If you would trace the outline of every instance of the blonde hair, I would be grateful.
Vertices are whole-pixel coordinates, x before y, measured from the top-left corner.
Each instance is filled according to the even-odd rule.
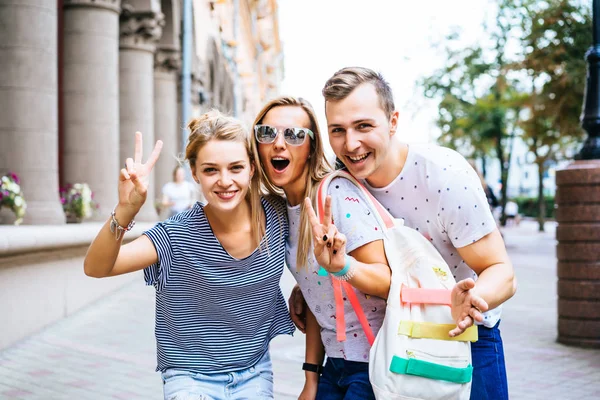
[[[355,89],[362,84],[367,83],[372,84],[375,88],[379,98],[380,105],[389,119],[394,112],[395,108],[391,87],[381,74],[369,69],[361,67],[347,67],[336,72],[325,84],[322,93],[326,101],[339,101],[345,99]]]
[[[195,166],[199,150],[210,141],[214,140],[239,142],[244,143],[251,166],[255,164],[255,158],[253,152],[252,140],[248,131],[241,122],[234,118],[225,115],[216,110],[212,110],[196,118],[192,119],[188,124],[188,128],[190,132],[185,152],[185,159],[189,162],[193,172],[195,172]],[[265,232],[265,227],[262,216],[263,215],[260,197],[260,180],[257,173],[251,179],[249,189],[246,196],[246,200],[250,202],[252,235],[256,243],[260,245]]]
[[[310,139],[310,157],[308,160],[309,173],[303,198],[309,197],[316,209],[316,197],[318,186],[321,180],[331,171],[331,167],[325,156],[324,148],[315,113],[310,103],[304,99],[286,96],[276,98],[267,103],[258,114],[254,122],[253,126],[261,124],[266,114],[273,108],[286,106],[293,107],[299,107],[305,111],[310,121],[310,128],[314,134],[314,139]],[[311,248],[312,240],[312,231],[303,200],[300,205],[300,215],[299,238],[296,263],[298,268],[306,267],[309,252]],[[252,148],[256,158],[257,175],[259,176],[263,187],[269,194],[283,196],[284,194],[282,189],[272,184],[269,180],[258,154],[258,146],[256,141],[253,137],[252,144]]]

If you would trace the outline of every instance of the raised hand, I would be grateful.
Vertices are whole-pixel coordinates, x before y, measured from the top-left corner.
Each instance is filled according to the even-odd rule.
[[[454,329],[449,332],[450,337],[458,336],[468,328],[473,325],[474,321],[483,322],[483,312],[488,311],[488,304],[481,297],[474,294],[472,290],[475,286],[475,281],[469,278],[458,282],[453,289],[451,295],[451,304],[452,316],[457,325]]]
[[[146,199],[149,183],[149,179],[151,171],[159,157],[163,144],[160,140],[157,141],[154,149],[146,162],[142,163],[143,150],[142,143],[142,134],[136,131],[135,138],[135,142],[134,159],[128,157],[125,163],[126,168],[120,169],[119,186],[119,205],[126,208],[135,214],[139,211]]]
[[[316,215],[309,198],[305,198],[305,208],[308,213],[309,221],[311,225],[314,242],[314,253],[316,261],[325,269],[331,273],[338,272],[342,270],[345,264],[346,247],[346,236],[340,233],[332,222],[331,203],[331,197],[327,196],[324,207],[324,214],[323,223],[320,222]]]

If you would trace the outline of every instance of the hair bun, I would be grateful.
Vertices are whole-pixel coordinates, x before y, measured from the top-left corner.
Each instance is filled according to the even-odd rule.
[[[196,118],[191,119],[187,126],[191,134],[195,133],[199,130],[203,131],[207,130],[211,130],[211,126],[218,120],[224,117],[218,110],[213,109],[203,114]]]

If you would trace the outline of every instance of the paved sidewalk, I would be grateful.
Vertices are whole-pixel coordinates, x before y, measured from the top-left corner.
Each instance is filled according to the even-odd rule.
[[[153,328],[154,298],[153,289],[144,285],[140,274],[139,282],[122,289],[66,319],[0,353],[0,399],[162,399],[161,382],[155,369],[155,346]],[[556,343],[556,270],[554,224],[548,224],[546,233],[538,234],[534,223],[525,220],[520,226],[507,228],[504,233],[510,255],[516,268],[520,291],[505,306],[501,327],[504,339],[511,399],[596,399],[600,390],[600,351],[567,347]],[[300,368],[304,356],[303,335],[297,332],[294,337],[278,337],[272,342],[271,351],[274,366],[276,399],[287,400],[296,398],[302,387],[304,376]],[[291,276],[285,272],[282,283],[286,296],[293,284]]]
[[[137,400],[162,399],[162,387],[159,373],[155,372],[156,362],[156,352],[154,334],[154,288],[145,286],[140,272],[138,281],[123,288],[66,319],[0,353],[0,399],[46,399],[84,399],[97,400],[110,399]],[[304,336],[298,332],[293,336],[278,336],[271,344],[271,355],[274,367],[276,399],[295,399],[302,388],[304,376],[301,366],[304,359]],[[286,298],[295,283],[291,275],[286,272],[281,280]]]
[[[600,398],[600,350],[581,349],[557,344],[557,288],[555,223],[546,223],[546,233],[537,233],[537,223],[524,220],[518,228],[509,227],[503,231],[509,254],[514,265],[518,281],[518,293],[504,307],[501,328],[505,349],[509,389],[511,399],[575,399],[588,400]]]

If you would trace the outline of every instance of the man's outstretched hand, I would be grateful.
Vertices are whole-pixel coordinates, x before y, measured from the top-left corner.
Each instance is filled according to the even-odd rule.
[[[454,337],[460,335],[468,328],[473,325],[475,321],[482,322],[484,317],[482,313],[488,310],[488,304],[479,296],[474,293],[472,289],[475,287],[475,281],[469,278],[458,282],[453,289],[451,295],[451,302],[452,316],[457,326],[449,332],[449,337]]]

